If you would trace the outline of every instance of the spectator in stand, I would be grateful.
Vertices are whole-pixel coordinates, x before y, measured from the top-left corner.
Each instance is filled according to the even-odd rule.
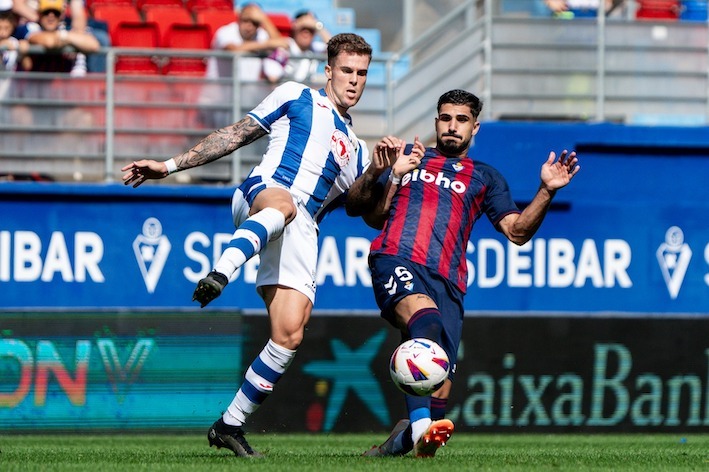
[[[10,8],[0,10],[0,48],[0,52],[2,59],[0,63],[0,72],[14,72],[17,68],[19,62],[28,49],[28,43],[24,40],[19,40],[12,35],[17,25],[18,19],[14,12],[11,10],[12,5],[9,5]],[[9,92],[12,82],[10,78],[2,78],[0,81],[0,99],[5,98]],[[5,113],[0,106],[0,122],[7,123]],[[6,5],[0,3],[0,8],[4,8]]]
[[[64,21],[65,17],[66,6],[63,0],[40,0],[38,6],[39,19],[37,23],[28,23],[25,39],[32,45],[38,45],[50,50],[56,51],[41,54],[29,54],[31,64],[27,70],[43,72],[64,72],[69,73],[73,76],[83,76],[87,72],[86,55],[97,51],[101,48],[98,40],[86,30],[86,25],[77,25],[77,28],[67,29]],[[67,46],[73,47],[77,52],[57,51]]]
[[[212,40],[212,49],[230,51],[246,55],[238,60],[238,78],[243,82],[257,82],[262,80],[262,59],[279,47],[288,47],[288,38],[282,36],[276,27],[257,3],[246,3],[239,12],[239,20],[220,27],[215,33]],[[206,78],[211,81],[232,77],[233,64],[231,58],[222,58],[210,57],[207,63]],[[200,104],[207,106],[221,104],[232,101],[221,84],[212,83],[206,85],[203,89],[199,100]],[[200,111],[200,119],[205,126],[213,128],[220,128],[233,121],[229,112],[204,109]]]
[[[238,22],[233,22],[219,28],[215,33],[212,42],[212,49],[231,51],[239,53],[249,53],[260,57],[250,57],[240,60],[239,76],[242,81],[257,81],[261,79],[262,61],[261,57],[265,57],[278,47],[288,47],[288,39],[283,37],[261,7],[254,3],[249,3],[241,8]],[[232,73],[232,61],[228,59],[218,59],[210,58],[207,69],[207,78],[217,78],[230,77]]]
[[[88,17],[84,0],[69,0],[69,13],[67,19],[67,27],[74,31],[85,31],[95,37],[99,43],[101,47],[110,47],[111,43],[107,23]],[[88,72],[106,73],[106,54],[89,54],[86,59]]]
[[[28,4],[26,0],[0,0],[0,12],[11,11],[16,14],[18,18],[18,22],[32,21],[36,22],[38,19],[38,14],[35,8]]]
[[[17,26],[18,18],[16,14],[10,9],[0,10],[0,45],[2,57],[2,61],[0,64],[0,71],[7,71],[11,72],[16,70],[20,60],[27,51],[29,46],[26,40],[19,40],[12,35]],[[1,91],[3,86],[0,86]],[[0,92],[0,97],[3,96]]]
[[[101,47],[111,47],[110,38],[108,32],[108,26],[105,22],[94,19],[87,16],[84,0],[69,0],[69,9],[65,21],[66,28],[75,31],[85,31],[93,36],[98,40]],[[37,23],[39,17],[38,12],[39,4],[38,0],[14,0],[14,10],[19,15],[29,21]],[[89,72],[105,73],[106,69],[106,58],[105,54],[91,54],[86,57],[86,64]],[[26,38],[27,27],[23,25],[17,30],[16,37]],[[0,0],[1,1],[13,1],[13,0]]]
[[[13,11],[12,1],[0,0],[0,72],[14,72],[17,68],[19,62],[28,48],[27,40],[19,40],[13,36],[18,21],[18,17]],[[16,107],[3,105],[2,100],[12,96],[16,93],[13,89],[14,80],[10,77],[0,78],[0,124],[14,123],[16,121],[14,116]]]
[[[26,39],[30,46],[42,46],[47,52],[31,52],[22,60],[21,69],[25,71],[69,74],[73,77],[84,76],[87,72],[86,55],[97,51],[100,47],[98,40],[84,29],[80,30],[68,29],[65,23],[66,6],[64,0],[40,0],[38,4],[39,19],[37,23],[31,22],[24,25],[25,33],[21,36]],[[15,107],[12,111],[13,123],[25,126],[45,125],[51,122],[55,122],[66,128],[86,127],[91,125],[92,116],[81,107],[76,107],[66,111],[50,113],[45,110],[25,105]],[[50,80],[24,80],[19,82],[15,81],[17,98],[46,98],[49,90]],[[62,140],[73,141],[77,140],[75,132],[62,133],[61,139],[56,140],[55,145],[61,147]]]
[[[311,11],[304,10],[295,14],[292,24],[292,37],[288,38],[289,42],[289,49],[279,48],[264,60],[263,68],[264,74],[269,81],[276,82],[283,80],[291,80],[299,82],[308,82],[316,72],[321,62],[313,56],[324,56],[327,48],[327,43],[331,36],[329,32]]]

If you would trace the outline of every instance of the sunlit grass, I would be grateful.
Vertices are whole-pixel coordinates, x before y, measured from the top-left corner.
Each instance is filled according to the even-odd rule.
[[[651,434],[604,435],[458,434],[432,459],[416,459],[410,456],[394,458],[363,458],[360,454],[384,437],[380,434],[335,434],[331,435],[281,434],[249,434],[248,439],[254,448],[266,454],[264,459],[241,459],[225,449],[208,448],[205,435],[166,435],[61,435],[0,435],[0,468],[3,472],[32,470],[43,471],[206,471],[215,472],[225,470],[291,471],[298,470],[324,472],[335,470],[361,471],[470,470],[482,471],[613,470],[643,471],[656,470],[709,470],[709,435]]]

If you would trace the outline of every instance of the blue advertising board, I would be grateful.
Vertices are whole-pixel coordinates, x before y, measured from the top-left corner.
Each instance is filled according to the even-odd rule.
[[[648,128],[645,133],[616,127],[485,124],[472,151],[476,158],[496,165],[509,180],[514,197],[523,205],[532,198],[538,184],[539,168],[556,139],[567,148],[581,147],[582,171],[567,189],[560,191],[542,227],[530,243],[519,247],[508,242],[484,219],[478,222],[468,246],[469,288],[465,306],[468,312],[609,315],[677,314],[709,317],[709,227],[705,221],[709,210],[709,154],[700,137],[682,132],[677,144],[661,146],[653,141],[659,131]],[[230,214],[230,188],[147,185],[134,189],[117,184],[87,185],[0,183],[0,303],[3,309],[79,308],[84,309],[196,309],[191,297],[196,282],[207,274],[233,233]],[[326,312],[355,312],[377,314],[367,264],[368,247],[376,231],[336,210],[321,225],[316,310]],[[263,310],[263,306],[253,287],[258,263],[257,257],[241,268],[222,296],[209,306],[215,309]],[[504,139],[512,134],[520,139]]]

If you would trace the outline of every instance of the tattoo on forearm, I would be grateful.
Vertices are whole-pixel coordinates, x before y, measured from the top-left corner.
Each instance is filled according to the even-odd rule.
[[[359,216],[365,213],[372,211],[377,205],[382,196],[381,190],[375,185],[378,179],[367,172],[360,177],[350,189],[347,199],[347,203],[348,211],[354,216]]]
[[[238,149],[255,141],[266,134],[266,132],[252,117],[247,117],[228,127],[222,128],[215,131],[203,139],[191,149],[182,154],[175,159],[178,169],[183,170],[203,165],[214,161],[233,152]]]

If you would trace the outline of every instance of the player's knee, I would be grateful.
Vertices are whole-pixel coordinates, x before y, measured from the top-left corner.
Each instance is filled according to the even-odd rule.
[[[282,324],[273,331],[275,331],[272,335],[274,342],[289,349],[294,350],[298,348],[304,339],[304,323],[300,322],[295,322],[291,323]]]
[[[295,217],[297,213],[297,209],[295,205],[292,200],[290,201],[286,201],[280,202],[280,205],[276,208],[284,215],[285,219],[285,224],[290,223]]]
[[[275,334],[272,337],[274,342],[279,345],[287,349],[295,350],[299,347],[302,342],[303,338],[303,329],[298,331],[290,332],[283,332]]]
[[[284,216],[286,225],[295,218],[297,212],[297,208],[290,193],[282,189],[268,188],[259,193],[253,203],[250,212],[252,215],[266,208],[272,208],[282,213]]]

